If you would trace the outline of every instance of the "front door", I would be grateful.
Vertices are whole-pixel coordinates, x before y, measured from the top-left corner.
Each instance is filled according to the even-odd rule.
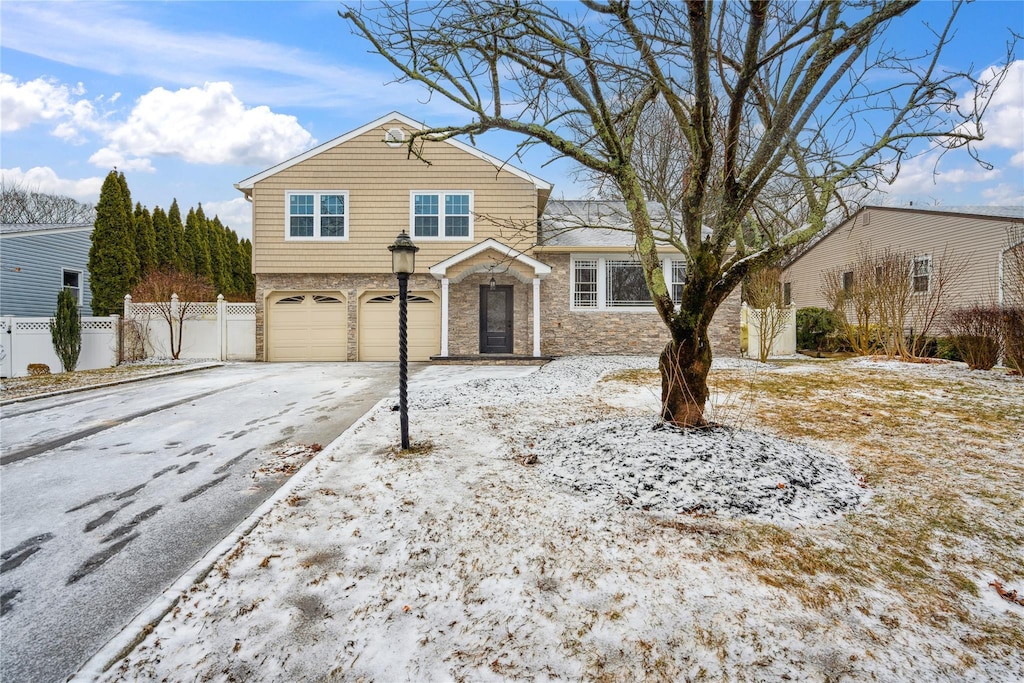
[[[482,285],[480,289],[480,353],[502,353],[509,354],[513,352],[513,286],[498,286]]]

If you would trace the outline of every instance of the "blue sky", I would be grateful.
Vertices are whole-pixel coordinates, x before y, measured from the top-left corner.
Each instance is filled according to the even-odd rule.
[[[249,209],[233,183],[394,110],[430,124],[462,123],[467,115],[438,97],[428,103],[419,87],[391,83],[394,71],[379,57],[371,55],[337,15],[337,2],[37,2],[4,0],[0,5],[0,161],[5,178],[47,192],[66,194],[95,204],[103,177],[114,165],[125,172],[136,202],[167,207],[175,196],[183,207],[202,205],[244,236],[250,233]],[[934,175],[935,157],[928,155],[904,165],[900,178],[880,202],[895,204],[1024,204],[1024,61],[1019,61],[990,110],[982,153],[996,168],[986,172],[961,152],[945,156]],[[956,41],[943,60],[952,69],[971,69],[977,75],[1004,56],[1010,28],[1024,34],[1024,1],[981,0],[965,9]],[[555,196],[584,197],[588,188],[573,182],[571,165],[563,161],[545,165],[551,154],[537,146],[517,165],[555,184]],[[923,34],[920,23],[947,10],[948,0],[932,0],[913,10],[913,27],[892,36],[912,49]],[[512,153],[514,138],[491,133],[476,140],[483,150],[500,157]]]

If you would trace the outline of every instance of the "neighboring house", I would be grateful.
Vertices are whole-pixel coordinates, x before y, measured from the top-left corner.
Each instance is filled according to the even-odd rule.
[[[633,251],[630,231],[569,229],[602,222],[582,214],[569,222],[566,215],[601,203],[549,202],[552,185],[458,140],[422,143],[418,150],[425,161],[410,155],[402,140],[423,124],[394,112],[236,184],[253,204],[253,270],[256,280],[256,357],[262,360],[393,360],[397,358],[397,285],[387,248],[400,232],[407,231],[420,249],[409,285],[409,358],[538,357],[580,353],[657,353],[667,340],[667,332],[650,303]],[[729,323],[716,327],[716,353],[734,355],[738,352],[738,296],[718,316]],[[666,250],[666,269],[677,286],[684,275],[681,261]]]
[[[908,272],[914,292],[928,293],[935,285],[936,270],[943,255],[953,258],[967,258],[968,266],[949,296],[947,303],[952,306],[998,302],[1000,289],[1000,265],[1006,250],[1024,239],[1024,207],[1005,207],[987,206],[904,208],[865,206],[823,236],[789,262],[781,276],[786,303],[793,302],[798,307],[829,307],[822,290],[826,271],[851,268],[864,248],[874,253],[889,249],[909,255]],[[852,280],[852,270],[843,272],[847,281]]]
[[[93,224],[52,225],[46,224],[0,224],[0,316],[51,317],[55,313],[58,291],[69,288],[75,295],[83,314],[90,315],[91,295],[87,268]]]

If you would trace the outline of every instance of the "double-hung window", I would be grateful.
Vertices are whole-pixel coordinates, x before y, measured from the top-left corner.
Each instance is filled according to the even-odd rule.
[[[411,196],[411,219],[410,232],[413,238],[462,239],[472,238],[473,232],[472,210],[473,194],[468,191],[412,191]]]
[[[914,257],[912,265],[912,278],[913,292],[918,293],[926,293],[930,291],[931,259],[929,255]]]
[[[349,204],[347,191],[332,190],[328,191],[286,191],[286,240],[346,240],[348,236],[348,216]]]
[[[653,302],[645,281],[641,264],[637,260],[624,256],[575,256],[571,259],[572,289],[571,300],[573,309],[597,309],[622,308],[648,310],[653,309]],[[686,265],[684,260],[664,258],[662,266],[669,293],[677,303],[681,300],[682,290],[686,280]]]
[[[71,292],[75,298],[76,303],[80,306],[82,305],[82,271],[78,270],[62,269],[62,288]]]

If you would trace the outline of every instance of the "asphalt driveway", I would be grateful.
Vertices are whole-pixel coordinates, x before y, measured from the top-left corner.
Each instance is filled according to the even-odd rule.
[[[297,363],[293,364],[233,364],[198,372],[4,406],[0,415],[0,550],[0,625],[4,641],[0,653],[0,680],[62,681],[273,493],[309,455],[313,444],[327,445],[397,385],[397,366],[392,363]],[[413,363],[412,376],[426,366]]]

